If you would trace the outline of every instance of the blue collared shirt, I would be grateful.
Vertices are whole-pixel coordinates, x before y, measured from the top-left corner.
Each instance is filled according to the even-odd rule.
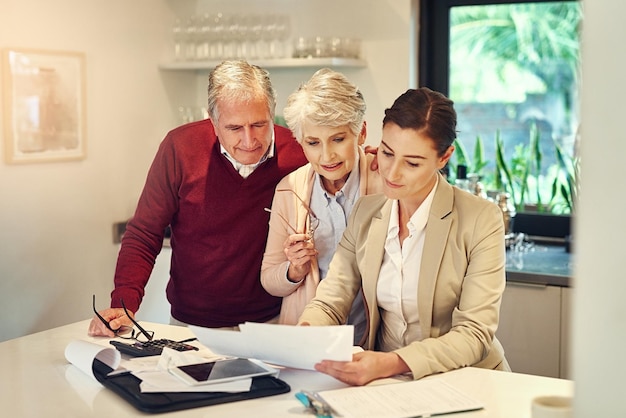
[[[313,211],[319,219],[320,223],[314,234],[315,246],[319,253],[318,258],[318,262],[321,280],[326,276],[330,262],[334,254],[338,244],[346,227],[348,217],[360,193],[358,156],[355,166],[341,190],[337,192],[334,196],[329,194],[323,187],[320,175],[316,174],[312,192],[310,205]]]

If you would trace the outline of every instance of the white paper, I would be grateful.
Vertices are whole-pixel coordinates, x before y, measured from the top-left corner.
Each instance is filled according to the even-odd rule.
[[[220,356],[212,354],[201,354],[195,351],[178,351],[168,347],[164,347],[158,361],[156,368],[162,370],[167,370],[173,367],[195,364],[214,361],[224,359],[224,356]]]
[[[65,358],[72,364],[95,380],[96,379],[93,373],[93,363],[96,358],[114,370],[119,366],[121,358],[121,353],[114,348],[105,347],[101,345],[82,340],[74,340],[67,345],[65,351]]]
[[[382,416],[389,418],[424,417],[450,413],[483,409],[483,404],[479,401],[470,397],[442,380],[419,380],[410,382],[360,387],[352,387],[334,390],[324,391],[318,393],[336,412],[345,418],[378,418]]]
[[[167,371],[159,370],[153,371],[145,371],[134,374],[141,379],[140,388],[141,392],[147,393],[154,392],[242,392],[249,391],[253,380],[249,378],[240,379],[229,382],[198,386],[192,386],[185,383],[181,380]]]
[[[314,365],[322,360],[351,361],[353,352],[353,341],[354,329],[352,325],[334,326],[301,326],[255,323],[248,322],[239,326],[240,331],[205,328],[194,326],[188,326],[200,342],[209,348],[215,353],[231,356],[257,359],[272,364],[303,369],[314,370]]]
[[[65,378],[69,385],[76,393],[79,398],[82,399],[89,408],[93,408],[94,401],[96,397],[101,391],[106,389],[100,383],[76,367],[70,364],[70,366],[65,369]]]
[[[203,352],[179,352],[164,346],[161,356],[136,357],[123,361],[123,367],[120,367],[121,361],[121,353],[113,347],[106,347],[102,345],[82,340],[76,340],[69,343],[65,350],[65,358],[79,370],[89,376],[97,382],[92,369],[94,360],[98,359],[114,370],[109,375],[130,372],[142,380],[140,386],[141,392],[238,392],[249,391],[253,380],[248,378],[230,382],[199,387],[193,387],[186,384],[169,372],[169,368],[176,366],[206,362],[224,358],[224,356],[217,356],[208,350],[200,350]],[[93,399],[84,400],[89,404]]]

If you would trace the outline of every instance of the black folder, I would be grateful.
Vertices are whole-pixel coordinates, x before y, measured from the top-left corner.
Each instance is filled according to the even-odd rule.
[[[174,392],[152,393],[142,393],[139,386],[142,380],[129,373],[107,376],[113,369],[96,359],[93,364],[93,373],[98,381],[133,405],[138,410],[149,413],[161,413],[250,399],[275,395],[290,392],[290,386],[285,382],[273,376],[262,376],[253,378],[250,391],[233,393],[225,392]]]

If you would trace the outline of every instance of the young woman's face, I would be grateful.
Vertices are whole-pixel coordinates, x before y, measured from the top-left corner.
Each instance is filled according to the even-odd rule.
[[[444,167],[451,155],[454,148],[450,147],[443,157],[438,156],[433,141],[416,130],[412,129],[403,129],[394,123],[387,123],[383,129],[382,138],[378,153],[379,172],[383,180],[383,189],[385,194],[389,199],[408,200],[416,200],[420,202],[427,196],[436,182],[437,172]]]
[[[356,164],[358,152],[358,146],[364,142],[365,138],[365,127],[359,136],[352,133],[347,124],[339,127],[327,127],[305,122],[303,125],[303,136],[301,144],[305,155],[315,171],[322,176],[322,181],[327,180],[331,182],[340,182],[346,180]]]

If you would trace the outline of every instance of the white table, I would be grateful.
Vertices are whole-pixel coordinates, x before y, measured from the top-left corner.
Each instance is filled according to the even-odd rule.
[[[107,344],[108,339],[87,337],[88,320],[72,324],[0,343],[0,403],[3,416],[18,417],[122,417],[147,416],[66,361],[63,350],[71,340],[78,339]],[[465,368],[424,379],[443,379],[470,395],[482,401],[485,405],[484,410],[448,415],[466,418],[482,417],[499,418],[529,418],[531,398],[541,395],[573,395],[574,383],[567,380],[473,368]],[[296,399],[294,393],[302,389],[317,391],[344,387],[345,385],[330,377],[314,371],[283,369],[279,377],[289,383],[292,389],[290,393],[275,396],[168,413],[167,417],[312,417]],[[184,339],[192,335],[188,328],[141,322],[147,329],[154,330],[156,338]]]

